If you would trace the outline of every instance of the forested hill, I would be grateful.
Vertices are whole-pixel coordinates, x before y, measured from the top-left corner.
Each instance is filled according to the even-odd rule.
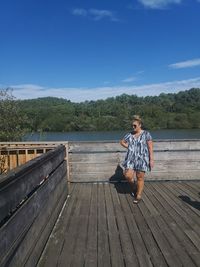
[[[73,103],[65,99],[55,98],[51,97],[20,101],[20,104],[24,113],[28,116],[28,128],[32,131],[84,131],[115,130],[121,130],[130,129],[131,122],[133,114],[139,114],[144,120],[144,126],[148,129],[165,129],[180,128],[184,129],[193,128],[200,128],[200,89],[194,88],[187,91],[183,91],[175,94],[165,94],[163,93],[158,96],[139,97],[135,95],[127,95],[125,94],[104,100],[91,101],[87,101],[80,103]]]

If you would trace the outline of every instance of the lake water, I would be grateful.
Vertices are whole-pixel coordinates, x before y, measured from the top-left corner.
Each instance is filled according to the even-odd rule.
[[[119,140],[122,138],[127,131],[113,131],[107,132],[103,131],[105,132],[58,132],[36,133],[28,134],[24,137],[24,141],[88,141]],[[178,129],[180,130],[158,130],[150,131],[154,140],[163,139],[200,139],[200,129],[182,130]]]

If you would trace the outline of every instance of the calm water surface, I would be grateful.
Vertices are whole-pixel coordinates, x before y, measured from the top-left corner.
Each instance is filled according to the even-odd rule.
[[[36,133],[28,134],[24,137],[24,141],[89,141],[116,140],[120,140],[124,135],[127,131],[111,131],[109,132],[58,132]],[[187,139],[200,139],[200,129],[193,129],[189,130],[158,130],[150,131],[152,135],[153,139]]]

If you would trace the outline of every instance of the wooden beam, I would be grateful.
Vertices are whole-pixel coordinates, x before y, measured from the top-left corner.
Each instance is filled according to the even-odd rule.
[[[52,171],[63,162],[65,155],[65,146],[60,146],[54,150],[53,150],[46,154],[44,154],[39,157],[32,160],[10,172],[8,175],[1,175],[0,182],[0,221],[2,221],[9,213],[13,211],[20,202],[27,198],[28,194],[30,194],[43,180],[47,178]]]
[[[36,177],[31,175],[32,170],[34,174],[36,168],[35,164],[37,163],[37,176],[41,172],[43,167],[48,175],[42,184],[38,185],[33,192],[30,193],[27,198],[4,224],[0,228],[0,267],[9,266],[36,266],[38,260],[46,243],[65,200],[67,196],[67,181],[66,183],[67,168],[65,159],[65,150],[64,146],[61,146],[56,149],[40,157],[40,159],[34,160],[28,163],[28,169],[24,170],[22,177],[16,173],[17,178],[5,180],[0,183],[1,186],[0,197],[2,192],[10,192],[5,188],[10,186],[13,190],[13,194],[15,195],[13,185],[16,181],[21,180],[21,182],[26,188],[26,183],[30,182],[27,176]],[[8,193],[9,200],[12,202],[13,200]],[[27,190],[20,190],[24,193]],[[27,177],[24,176],[26,173]]]

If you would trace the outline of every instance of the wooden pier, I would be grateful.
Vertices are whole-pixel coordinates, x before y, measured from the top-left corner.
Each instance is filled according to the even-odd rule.
[[[0,176],[0,266],[27,267],[36,266],[40,267],[91,266],[171,266],[200,266],[200,140],[157,140],[154,145],[155,157],[155,169],[146,176],[145,188],[142,200],[138,205],[134,205],[128,184],[124,180],[120,164],[125,155],[125,150],[116,142],[82,142],[18,143],[0,143],[0,154],[7,157],[7,173]]]
[[[70,197],[66,202],[59,219],[48,241],[45,249],[38,264],[38,267],[51,267],[58,266],[62,267],[71,266],[82,266],[93,267],[98,266],[129,267],[138,266],[146,267],[153,266],[168,266],[172,267],[185,266],[200,266],[200,204],[199,199],[200,185],[200,181],[194,182],[146,182],[143,199],[138,205],[134,205],[127,183],[119,183],[115,184],[103,183],[98,183],[94,184],[90,183],[76,183],[72,185],[72,192]]]

